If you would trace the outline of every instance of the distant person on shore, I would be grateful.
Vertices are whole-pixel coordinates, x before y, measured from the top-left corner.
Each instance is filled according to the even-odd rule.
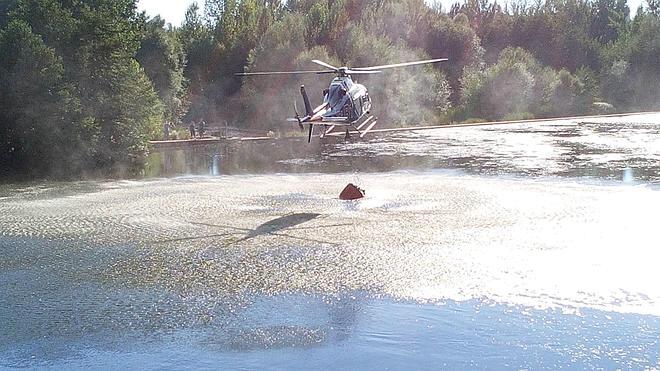
[[[191,139],[195,139],[195,127],[194,122],[191,122],[189,126],[189,128]]]

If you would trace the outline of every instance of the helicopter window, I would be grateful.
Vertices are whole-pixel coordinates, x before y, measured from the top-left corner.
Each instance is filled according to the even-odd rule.
[[[329,88],[328,99],[328,103],[329,103],[331,107],[333,107],[340,103],[346,94],[346,90],[344,88],[341,84],[331,84]]]
[[[353,84],[351,80],[349,79],[347,79],[343,81],[346,87],[346,90],[350,90],[351,89]]]

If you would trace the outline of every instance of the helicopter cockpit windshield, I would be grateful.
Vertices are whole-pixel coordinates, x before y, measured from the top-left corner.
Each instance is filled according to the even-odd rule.
[[[328,90],[327,96],[325,97],[326,101],[329,105],[330,111],[323,116],[335,116],[340,113],[343,107],[349,102],[350,98],[348,92],[351,88],[347,80],[336,79],[332,81],[332,82]]]

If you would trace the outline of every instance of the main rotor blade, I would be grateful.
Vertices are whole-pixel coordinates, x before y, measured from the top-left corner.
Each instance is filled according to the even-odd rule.
[[[350,75],[369,74],[373,74],[382,73],[382,71],[376,71],[368,70],[366,71],[349,69],[345,71],[345,73]]]
[[[244,76],[265,75],[282,75],[305,74],[318,74],[335,73],[335,71],[265,71],[263,72],[253,72],[235,73],[234,76]]]
[[[322,66],[330,69],[337,72],[338,68],[324,62],[319,60],[313,60],[311,61]]]
[[[365,67],[351,68],[351,70],[356,71],[369,71],[385,69],[390,68],[402,67],[423,64],[440,62],[449,60],[446,58],[442,58],[440,59],[433,59],[420,61],[408,62],[394,64],[375,66]]]

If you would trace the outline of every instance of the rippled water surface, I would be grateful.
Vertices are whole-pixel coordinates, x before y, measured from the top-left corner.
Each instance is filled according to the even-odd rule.
[[[561,120],[501,125],[445,128],[400,132],[375,133],[361,140],[346,141],[332,137],[306,144],[306,139],[244,142],[217,146],[197,146],[188,150],[171,150],[153,153],[148,171],[152,175],[208,175],[275,172],[377,172],[399,170],[457,169],[468,174],[539,177],[550,176],[606,179],[620,182],[625,173],[628,179],[660,184],[660,114],[642,114],[612,118],[593,118],[578,120]]]
[[[293,139],[157,152],[151,157],[150,172],[160,177],[139,180],[3,185],[0,192],[0,367],[236,369],[289,368],[432,369],[443,368],[660,368],[660,272],[656,226],[660,200],[660,114],[583,122],[563,121],[380,134],[367,141],[305,144]],[[340,201],[336,197],[348,181],[367,189],[364,200]]]

